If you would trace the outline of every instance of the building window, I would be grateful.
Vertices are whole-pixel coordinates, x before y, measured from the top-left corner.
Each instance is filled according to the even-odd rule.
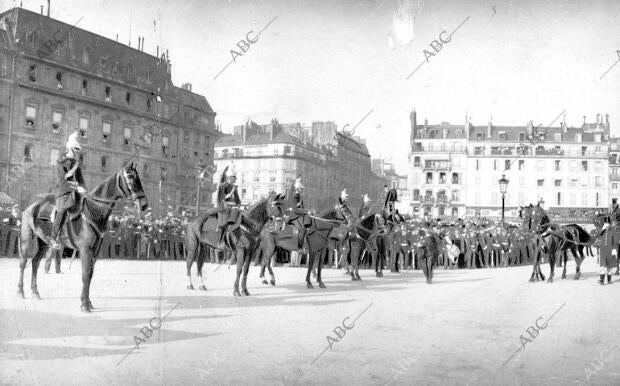
[[[130,105],[131,103],[131,94],[130,92],[126,92],[126,94],[125,99],[127,104]]]
[[[561,202],[561,192],[557,192],[557,197],[556,204],[557,206],[561,206],[562,205]]]
[[[581,155],[584,156],[586,155],[587,151],[587,146],[582,146],[581,149]]]
[[[28,162],[32,161],[33,145],[31,144],[26,144],[24,147],[24,161],[28,161]]]
[[[29,66],[28,75],[29,81],[34,82],[36,82],[36,64],[35,66],[34,64]]]
[[[510,160],[505,160],[505,170],[510,170],[511,166],[511,162],[513,161]]]
[[[543,187],[544,185],[544,179],[538,179],[537,182],[537,186],[539,187]]]
[[[603,183],[603,178],[600,176],[595,176],[595,187],[602,187]]]
[[[131,128],[127,127],[125,127],[124,130],[124,144],[128,146],[131,140],[131,136],[132,132]]]
[[[167,136],[163,136],[162,139],[162,154],[168,154],[169,141],[169,137]]]
[[[459,184],[459,177],[458,173],[452,173],[452,184]]]
[[[494,160],[493,161],[493,169],[494,171],[498,169],[497,168],[498,160],[496,159]]]
[[[618,183],[612,183],[612,188],[613,190],[617,190],[618,188]]]
[[[82,62],[85,64],[89,64],[89,53],[87,49],[84,49],[82,53]]]
[[[111,102],[111,87],[109,86],[105,86],[105,101],[107,102]]]
[[[601,171],[602,167],[602,162],[600,161],[596,161],[595,164],[595,171]]]
[[[555,160],[555,171],[560,171],[560,160]]]
[[[582,161],[582,171],[588,171],[588,161]]]
[[[452,201],[458,202],[459,200],[459,191],[457,190],[453,190],[452,193],[452,198],[451,196]]]
[[[59,150],[57,149],[51,149],[50,152],[50,165],[56,165],[59,159]]]
[[[446,173],[442,172],[439,175],[439,184],[444,184],[446,183],[445,179],[446,181]]]
[[[185,143],[189,143],[190,137],[190,135],[189,130],[184,130],[183,141]]]
[[[88,91],[88,81],[85,79],[83,79],[82,82],[82,95],[85,96],[87,95]]]
[[[30,129],[34,129],[37,113],[37,107],[33,105],[27,105],[26,108],[26,127]]]
[[[518,166],[518,170],[520,170],[520,171],[524,169],[524,160],[519,160]]]
[[[480,160],[477,159],[476,162],[476,171],[479,171],[480,169]]]
[[[600,206],[600,193],[598,192],[596,192],[596,197],[595,195],[596,201],[595,205],[596,207]]]
[[[83,116],[79,118],[79,128],[80,136],[84,138],[87,137],[87,133],[89,124],[89,120],[88,117],[84,116]]]
[[[426,175],[426,182],[427,186],[428,184],[432,184],[433,182],[433,176],[432,172],[427,172]]]
[[[52,131],[56,134],[58,134],[63,120],[63,111],[57,110],[52,110]]]
[[[577,187],[578,183],[578,179],[576,178],[571,178],[569,182],[569,187]]]
[[[62,83],[62,74],[61,72],[57,72],[56,75],[57,87],[58,89],[62,89],[63,88]]]
[[[419,156],[415,156],[417,157],[414,157],[414,167],[420,167],[421,162],[421,158]]]
[[[555,186],[557,187],[561,187],[562,180],[560,179],[556,179],[554,182]]]
[[[103,172],[107,171],[108,161],[108,160],[107,156],[101,156],[101,171]]]
[[[107,121],[103,121],[102,128],[102,138],[104,142],[107,142],[109,138],[111,131],[111,122]]]

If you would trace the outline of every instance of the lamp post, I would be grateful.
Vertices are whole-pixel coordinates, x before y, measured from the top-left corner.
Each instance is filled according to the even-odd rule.
[[[507,188],[509,181],[505,176],[503,173],[501,179],[499,179],[500,192],[502,196],[502,226],[504,226],[504,222],[505,204],[505,196],[507,189]]]

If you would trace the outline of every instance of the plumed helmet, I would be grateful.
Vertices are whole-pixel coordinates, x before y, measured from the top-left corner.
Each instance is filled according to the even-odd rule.
[[[346,191],[346,187],[341,193],[340,198],[342,202],[343,200],[343,202],[347,200],[348,200],[348,195]]]
[[[301,177],[299,177],[295,180],[294,184],[294,188],[297,190],[300,190],[305,188],[301,182]]]
[[[81,146],[79,142],[78,141],[78,132],[76,131],[69,135],[66,145],[66,149],[69,150],[75,150],[79,151],[81,150]]]
[[[371,202],[371,200],[368,195],[369,194],[364,194],[363,196],[363,200],[364,204],[367,204]]]

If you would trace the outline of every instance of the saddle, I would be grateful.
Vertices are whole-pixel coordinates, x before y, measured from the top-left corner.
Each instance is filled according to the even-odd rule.
[[[57,211],[57,207],[54,203],[54,195],[47,195],[43,200],[39,202],[39,210],[36,216],[38,220],[53,222],[56,216]],[[76,203],[74,205],[67,209],[67,215],[64,221],[65,223],[67,220],[73,220],[81,215],[84,202],[86,195],[80,195],[76,192],[74,193],[77,197]],[[61,228],[64,224],[60,224]]]

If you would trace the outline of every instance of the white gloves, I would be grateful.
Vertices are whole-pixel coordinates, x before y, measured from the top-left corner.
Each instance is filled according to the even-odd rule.
[[[617,256],[617,251],[616,249],[612,249],[612,253],[611,251],[612,256]]]
[[[77,189],[78,193],[82,194],[86,194],[87,192],[85,188],[81,186],[78,186]]]

